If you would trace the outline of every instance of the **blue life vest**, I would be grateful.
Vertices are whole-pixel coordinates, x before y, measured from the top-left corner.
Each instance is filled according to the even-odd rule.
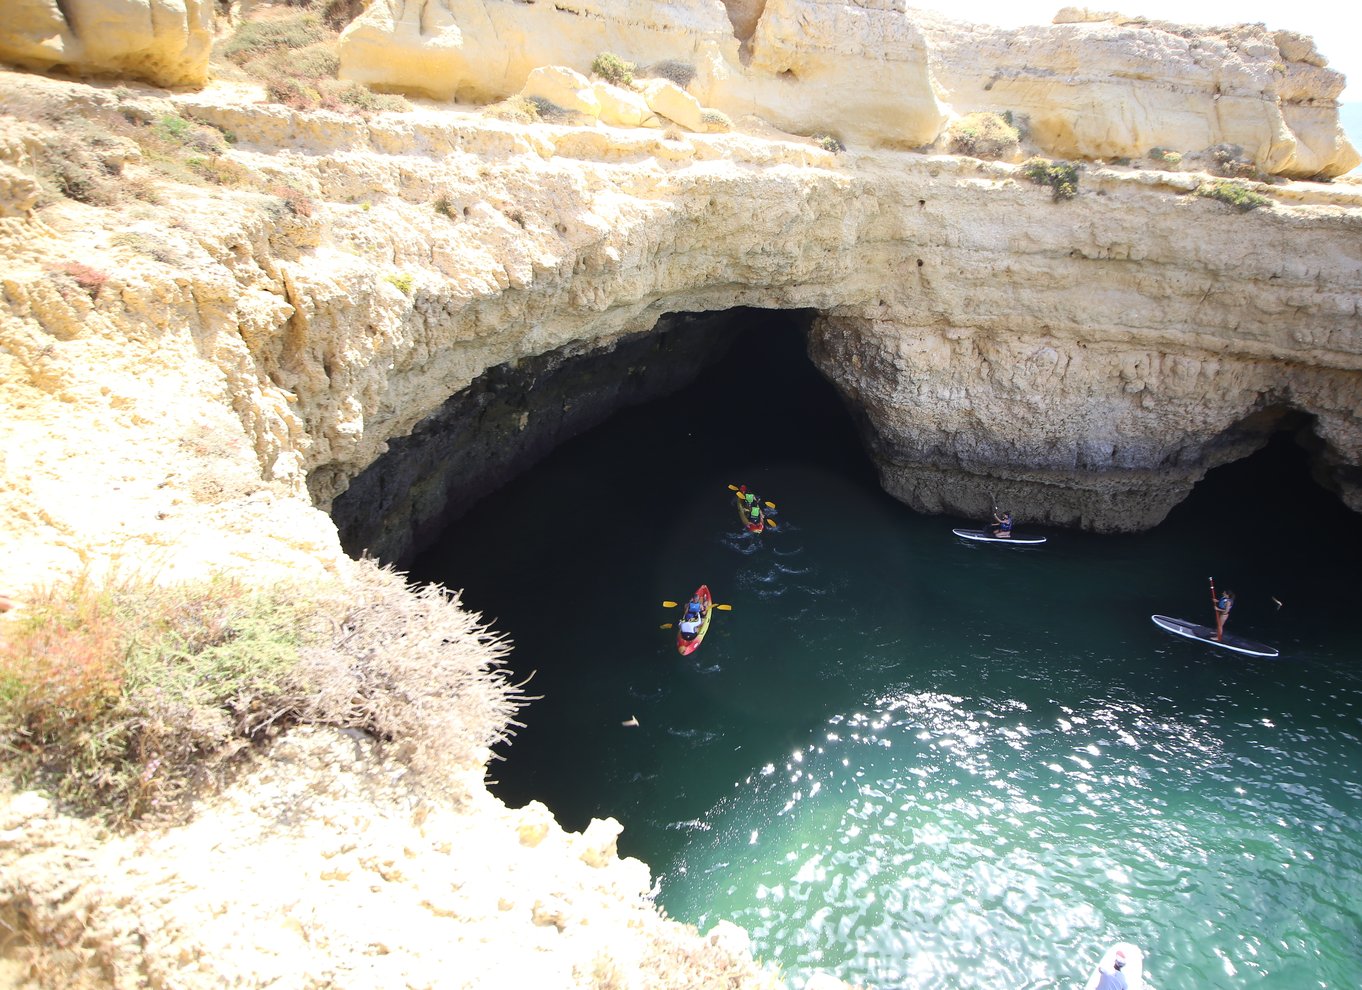
[[[1216,605],[1217,610],[1228,612],[1232,606],[1232,600],[1226,595],[1222,594],[1217,600]]]

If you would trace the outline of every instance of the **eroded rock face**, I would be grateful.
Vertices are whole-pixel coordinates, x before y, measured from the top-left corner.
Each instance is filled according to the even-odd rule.
[[[1265,173],[1301,178],[1342,175],[1362,161],[1341,130],[1336,105],[1346,79],[1330,68],[1309,37],[1252,24],[1213,28],[1197,28],[1072,9],[1059,12],[1055,25],[1011,30],[975,28],[962,38],[957,26],[924,20],[944,98],[959,112],[978,109],[1012,113],[1030,142],[1051,156],[1089,160],[1146,157],[1154,147],[1189,155],[1222,145],[1231,146]]]
[[[1103,529],[1151,526],[1203,471],[1254,447],[1271,424],[1305,426],[1317,441],[1316,468],[1356,508],[1362,508],[1359,412],[1362,195],[1354,184],[1266,186],[1274,202],[1250,213],[1192,194],[1204,176],[1102,168],[1083,173],[1076,199],[1061,203],[1011,165],[889,151],[830,153],[805,140],[738,133],[671,138],[655,130],[513,124],[436,110],[374,117],[360,127],[340,116],[182,95],[177,109],[241,136],[229,156],[271,178],[259,191],[203,189],[177,194],[177,212],[101,210],[76,204],[43,212],[44,224],[79,233],[32,238],[24,216],[0,218],[11,256],[0,319],[7,398],[26,407],[11,417],[7,527],[0,569],[22,559],[50,570],[117,547],[155,550],[177,569],[235,560],[258,572],[264,561],[330,553],[317,522],[355,480],[490,369],[520,366],[548,354],[607,351],[671,313],[711,313],[739,306],[818,311],[812,350],[820,366],[858,406],[886,486],[919,508],[978,511],[986,481],[1027,517]],[[50,267],[77,258],[109,276],[90,292],[60,280]],[[381,522],[382,533],[418,533],[425,511]],[[268,191],[283,182],[309,199],[306,217]],[[421,499],[386,490],[374,506],[419,505]]]
[[[208,61],[213,38],[214,0],[7,0],[0,24],[0,60],[26,68],[42,70],[60,67],[72,73],[128,77],[170,87],[199,86],[207,81]]]
[[[1307,37],[1254,25],[1196,28],[1069,8],[1050,26],[1004,30],[957,23],[912,9],[900,0],[727,0],[726,5],[688,0],[643,5],[619,0],[507,3],[482,0],[377,0],[342,38],[342,76],[373,85],[449,99],[489,102],[518,92],[538,66],[561,65],[586,73],[596,55],[608,51],[639,65],[644,74],[661,64],[685,65],[689,90],[701,103],[736,116],[751,114],[796,134],[832,133],[847,142],[901,148],[927,146],[940,139],[950,119],[978,111],[1010,112],[1024,127],[1026,144],[1042,155],[1088,160],[1145,157],[1154,147],[1187,155],[1227,147],[1265,173],[1301,178],[1342,175],[1362,161],[1338,125],[1337,99],[1345,84]]]
[[[903,147],[930,144],[943,128],[947,115],[937,100],[928,69],[925,41],[900,2],[799,0],[731,1],[726,5],[705,0],[672,0],[662,3],[609,0],[509,3],[480,0],[377,0],[342,34],[341,76],[381,88],[472,102],[491,102],[521,91],[534,69],[554,64],[587,73],[597,55],[609,51],[639,66],[639,75],[684,73],[689,93],[705,106],[736,116],[754,114],[778,127],[798,133],[832,130],[847,140]]]

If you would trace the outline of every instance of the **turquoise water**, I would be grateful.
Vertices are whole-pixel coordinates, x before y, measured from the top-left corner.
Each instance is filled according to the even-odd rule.
[[[750,930],[756,952],[798,984],[815,968],[873,988],[1078,987],[1103,946],[1126,939],[1144,947],[1150,984],[1161,989],[1362,987],[1362,634],[1354,617],[1362,521],[1309,482],[1304,460],[1288,441],[1211,475],[1162,527],[1141,536],[1101,537],[1054,529],[1040,549],[968,544],[949,533],[967,520],[916,515],[881,493],[838,400],[804,358],[798,333],[753,315],[754,329],[725,364],[676,397],[624,414],[573,442],[464,517],[413,567],[413,577],[447,583],[516,642],[512,665],[540,698],[491,774],[508,804],[542,799],[569,829],[609,815],[625,824],[620,851],[650,863],[667,913],[705,928],[725,918]],[[1246,659],[1165,634],[1148,621],[1154,611],[1209,622],[1208,574],[1239,594],[1230,629],[1281,649],[1281,660]],[[699,652],[679,658],[662,600],[682,601],[703,581],[732,612],[719,612]],[[747,483],[778,505],[778,530],[757,537],[739,532],[728,484]]]

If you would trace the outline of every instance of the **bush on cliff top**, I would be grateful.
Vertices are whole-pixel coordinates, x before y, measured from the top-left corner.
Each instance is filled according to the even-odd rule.
[[[521,697],[500,666],[506,645],[439,587],[408,588],[400,576],[361,560],[352,583],[344,588],[251,587],[226,579],[164,587],[139,579],[102,582],[86,577],[28,594],[23,608],[0,624],[0,737],[9,771],[22,786],[45,786],[71,806],[122,822],[144,817],[173,818],[196,777],[208,772],[206,760],[293,723],[310,722],[366,729],[394,743],[399,754],[425,774],[483,759],[484,749],[509,738]]]

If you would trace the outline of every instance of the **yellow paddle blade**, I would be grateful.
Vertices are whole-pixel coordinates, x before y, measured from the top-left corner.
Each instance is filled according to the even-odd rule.
[[[763,503],[769,508],[774,509],[777,507],[773,502],[767,501]]]
[[[730,484],[727,486],[729,490],[736,492],[738,491],[738,486]]]
[[[733,610],[731,604],[719,604],[714,606],[717,610],[729,611]]]
[[[661,604],[662,607],[667,608],[673,608],[678,607],[678,603],[673,601],[663,601]]]
[[[660,625],[659,629],[673,629],[673,623],[667,623]]]
[[[764,521],[765,525],[770,528],[774,529],[778,528],[776,522],[768,517]]]

